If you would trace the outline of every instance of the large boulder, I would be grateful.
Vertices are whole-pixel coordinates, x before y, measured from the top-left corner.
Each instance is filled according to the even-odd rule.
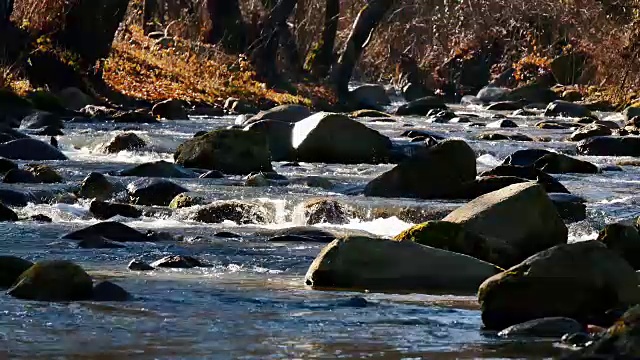
[[[381,291],[442,291],[468,293],[475,292],[478,285],[487,278],[499,272],[498,267],[468,256],[421,245],[410,241],[396,241],[385,239],[353,236],[336,239],[325,247],[316,258],[306,274],[306,284],[318,289],[332,289],[336,288],[347,289]]]
[[[640,156],[640,136],[619,137],[609,136],[599,136],[588,138],[579,142],[577,146],[578,153],[583,155],[600,156]]]
[[[499,332],[498,336],[505,338],[527,337],[550,338],[555,338],[559,339],[566,334],[572,334],[585,331],[584,326],[575,320],[570,318],[560,317],[549,317],[529,321],[511,326]]]
[[[64,239],[81,241],[83,240],[95,238],[103,238],[110,241],[121,242],[147,242],[151,239],[146,235],[124,224],[117,222],[102,222],[90,226],[67,234],[62,237]]]
[[[198,174],[175,164],[163,160],[159,161],[144,163],[129,167],[118,172],[118,176],[127,176],[156,178],[197,178]]]
[[[80,198],[87,198],[89,199],[94,198],[100,200],[106,200],[112,197],[116,190],[114,185],[103,175],[99,173],[93,172],[84,178],[77,193]]]
[[[281,105],[268,110],[259,112],[258,114],[237,125],[247,126],[260,121],[269,120],[278,121],[290,124],[293,124],[312,115],[311,111],[308,107],[301,105]]]
[[[187,167],[221,171],[228,174],[239,174],[244,175],[254,172],[266,172],[273,171],[267,139],[262,134],[234,129],[227,129],[213,131],[197,138],[191,139],[180,145],[174,155],[175,163]]]
[[[551,153],[542,157],[535,162],[534,166],[539,169],[547,173],[553,174],[574,173],[581,173],[594,174],[599,172],[599,168],[595,165],[589,162],[577,159],[563,154],[555,153]]]
[[[447,110],[447,106],[442,98],[433,96],[429,96],[423,98],[417,99],[410,102],[399,107],[396,112],[396,115],[403,116],[415,115],[422,116],[426,116],[430,111],[435,109],[442,110]]]
[[[555,153],[545,149],[524,149],[522,150],[518,150],[506,157],[502,164],[502,165],[523,166],[530,166],[534,165],[536,161],[546,155]]]
[[[513,250],[503,242],[497,239],[489,239],[465,230],[464,225],[443,221],[431,221],[414,226],[397,235],[394,239],[398,241],[412,241],[423,245],[466,255],[500,266],[505,267],[512,265],[511,260],[513,257]]]
[[[307,225],[312,225],[321,223],[338,224],[342,225],[350,222],[347,210],[344,205],[337,201],[332,199],[322,198],[312,199],[307,201],[302,205],[305,221]]]
[[[539,83],[530,83],[511,90],[506,94],[502,100],[513,101],[517,101],[521,100],[530,103],[548,103],[558,99],[558,95],[549,88],[549,87]]]
[[[625,121],[626,122],[637,116],[640,116],[640,103],[637,103],[624,109],[622,113],[623,116]]]
[[[204,204],[204,198],[195,194],[191,193],[182,193],[173,198],[171,202],[168,207],[172,209],[177,209],[200,205]]]
[[[23,272],[29,269],[33,264],[32,262],[18,257],[12,256],[0,256],[0,288],[6,289],[12,286]]]
[[[561,100],[557,100],[550,103],[547,107],[544,114],[546,116],[560,116],[576,118],[590,117],[593,115],[589,109],[582,105]]]
[[[120,286],[109,281],[101,281],[93,287],[93,292],[92,301],[101,301],[118,302],[131,300],[134,297]]]
[[[168,180],[153,178],[142,178],[133,182],[127,186],[127,190],[132,203],[138,205],[145,205],[168,206],[177,195],[181,193],[188,192],[189,190]]]
[[[21,128],[26,129],[38,129],[47,127],[51,127],[59,129],[65,128],[63,122],[60,116],[48,112],[40,111],[34,111],[34,112],[24,117],[21,122]]]
[[[308,162],[337,163],[347,164],[362,163],[378,163],[388,161],[392,144],[390,139],[376,131],[342,114],[320,112],[296,123],[292,133],[292,144],[297,153],[298,160]]]
[[[434,91],[430,89],[426,86],[420,83],[409,83],[402,87],[401,92],[404,99],[409,102],[415,100],[429,96],[433,96],[435,95]]]
[[[93,292],[93,282],[90,276],[79,266],[71,262],[58,260],[59,261],[43,261],[35,264],[19,276],[12,288],[8,290],[8,294],[16,298],[28,300],[47,301],[78,301],[91,299]]]
[[[638,286],[638,278],[632,267],[621,257],[598,241],[586,241],[570,244],[560,245],[536,254],[523,262],[505,271],[486,280],[479,288],[478,297],[482,310],[482,320],[488,329],[500,330],[512,325],[531,320],[547,317],[569,317],[583,323],[592,323],[611,309],[640,303],[640,292]]]
[[[532,166],[502,165],[500,165],[492,169],[484,172],[478,175],[481,177],[497,176],[502,177],[514,177],[521,178],[536,182],[543,186],[547,193],[569,193],[569,191],[557,180],[552,176],[539,169]]]
[[[129,151],[138,150],[143,148],[147,146],[146,142],[134,133],[124,133],[122,134],[118,134],[107,143],[103,147],[103,151],[110,154],[113,153],[117,153],[121,151]]]
[[[625,259],[636,270],[640,270],[640,235],[637,228],[635,226],[618,223],[614,223],[605,226],[599,233],[597,240],[602,242],[610,249],[618,254]]]
[[[87,106],[94,105],[95,101],[92,97],[86,94],[78,88],[72,87],[68,87],[58,92],[57,96],[61,104],[67,109],[75,111],[81,110]]]
[[[159,118],[170,120],[188,120],[188,115],[184,105],[183,101],[174,99],[170,99],[155,104],[152,109],[152,116]]]
[[[262,207],[256,204],[236,201],[220,201],[207,205],[203,206],[197,209],[193,216],[193,220],[206,223],[221,223],[225,221],[231,221],[240,224],[262,224],[267,223],[268,215]]]
[[[419,156],[406,160],[387,172],[379,176],[367,184],[365,191],[365,196],[392,197],[404,197],[430,199],[459,197],[459,192],[463,190],[465,183],[475,180],[476,174],[476,160],[475,153],[467,143],[461,140],[446,140],[427,150]]]
[[[0,222],[11,222],[16,221],[19,219],[16,213],[8,207],[2,203],[0,201]]]
[[[607,136],[612,134],[612,129],[604,125],[597,123],[593,123],[582,127],[574,131],[568,138],[569,141],[580,141],[589,138],[599,136]]]
[[[494,238],[503,241],[515,251],[515,256],[511,260],[513,265],[538,252],[547,249],[553,246],[567,242],[568,230],[553,204],[542,187],[534,183],[522,183],[513,185],[477,198],[455,210],[442,220],[462,224],[467,231],[489,238]]]
[[[296,158],[295,151],[292,144],[292,133],[294,125],[286,122],[274,120],[260,120],[262,121],[253,122],[243,129],[246,131],[256,132],[261,134],[267,138],[268,144],[273,162],[274,161],[284,161],[293,160]]]
[[[67,160],[67,158],[61,151],[47,143],[34,139],[28,138],[30,139],[19,139],[0,144],[0,156],[8,159],[19,160],[43,161],[46,160]]]
[[[89,212],[97,219],[102,220],[107,220],[111,218],[116,216],[120,216],[130,218],[138,218],[142,216],[142,211],[130,205],[126,204],[111,203],[98,200],[91,201]]]
[[[352,100],[358,107],[365,108],[370,108],[377,109],[391,104],[391,101],[383,85],[367,84],[365,85],[361,85],[350,91],[349,95]]]

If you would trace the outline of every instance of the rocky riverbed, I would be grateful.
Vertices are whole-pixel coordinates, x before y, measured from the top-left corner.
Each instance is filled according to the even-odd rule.
[[[0,162],[5,181],[0,185],[0,200],[12,210],[2,210],[0,253],[33,261],[68,260],[84,268],[96,284],[106,279],[122,288],[98,287],[79,274],[72,293],[32,288],[35,280],[21,282],[3,295],[4,312],[1,318],[0,356],[11,358],[100,358],[115,357],[200,359],[205,358],[261,359],[268,358],[495,358],[556,357],[574,352],[558,329],[586,333],[581,325],[611,326],[591,304],[556,292],[563,284],[533,282],[526,289],[565,301],[560,309],[533,300],[519,308],[489,302],[495,291],[518,297],[485,282],[479,304],[476,290],[487,279],[509,267],[552,268],[575,261],[575,265],[541,274],[540,278],[590,273],[604,298],[615,292],[619,297],[596,305],[618,305],[635,297],[627,287],[634,260],[592,244],[607,223],[635,223],[640,172],[633,144],[619,145],[620,138],[635,140],[629,114],[592,111],[562,103],[546,108],[505,102],[488,110],[474,101],[449,106],[425,101],[413,105],[391,104],[382,110],[407,114],[390,116],[374,112],[345,115],[314,114],[297,106],[258,116],[170,116],[177,120],[120,121],[32,118],[22,122],[22,131],[43,142],[0,144],[0,155],[14,159]],[[504,328],[531,318],[570,315],[583,323],[553,322],[549,331],[533,331],[521,336],[497,335]],[[620,238],[640,241],[637,231],[631,226],[610,230],[608,246],[614,250]],[[442,219],[465,228],[444,228],[444,240],[427,234],[440,228],[413,226]],[[324,249],[335,237],[352,240],[330,244],[346,258],[344,270],[332,266],[333,249]],[[50,274],[83,272],[56,264],[42,282],[66,281]],[[529,256],[565,242],[585,242],[583,247],[558,248],[518,264]],[[592,135],[609,135],[616,146],[592,144]],[[43,303],[52,294],[80,301]],[[266,134],[271,160],[264,151],[264,137],[244,134]],[[510,202],[505,212],[493,211],[496,205]],[[414,242],[456,252],[428,250]],[[358,258],[376,259],[374,263],[358,264]],[[54,135],[59,151],[47,145]],[[20,136],[5,129],[8,141]],[[471,222],[477,212],[485,220]],[[52,125],[65,135],[52,134]],[[526,172],[515,165],[531,165]],[[598,268],[600,258],[609,265]]]

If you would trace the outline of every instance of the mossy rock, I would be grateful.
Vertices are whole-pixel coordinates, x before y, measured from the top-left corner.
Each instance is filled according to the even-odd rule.
[[[66,110],[61,101],[55,94],[49,92],[43,91],[36,91],[27,95],[27,100],[28,98],[35,108],[42,110],[47,111],[54,113],[58,113],[65,112]]]
[[[256,204],[233,201],[220,201],[204,206],[198,209],[193,216],[193,220],[205,223],[221,223],[225,221],[232,221],[238,224],[266,224],[269,217],[264,208]]]
[[[273,171],[267,139],[263,134],[235,129],[217,130],[187,141],[179,146],[174,155],[175,163],[187,167],[215,170],[228,174],[244,175],[249,173],[263,171],[267,172]]]
[[[195,195],[190,193],[182,193],[173,198],[173,199],[169,205],[169,208],[173,209],[177,209],[195,206],[197,205],[201,205],[204,203],[204,199],[200,196]]]
[[[481,236],[473,234],[465,230],[463,225],[444,221],[429,221],[422,224],[416,225],[396,236],[394,239],[398,241],[412,241],[423,245],[467,255],[500,266],[504,266],[512,261],[512,251],[504,244],[499,248]]]
[[[47,184],[59,183],[63,182],[63,178],[51,167],[47,165],[29,164],[25,166],[26,170],[33,174],[37,182]]]
[[[13,297],[26,300],[49,301],[78,301],[91,299],[93,294],[93,282],[90,276],[79,266],[71,262],[62,260],[57,260],[53,261],[44,261],[36,263],[23,273],[8,292]]]
[[[393,117],[389,114],[385,113],[381,111],[365,109],[361,110],[359,110],[351,113],[350,116],[353,118],[390,118]]]
[[[28,270],[33,264],[32,262],[18,257],[12,256],[0,256],[0,287],[4,288],[8,288],[12,286],[24,271]]]

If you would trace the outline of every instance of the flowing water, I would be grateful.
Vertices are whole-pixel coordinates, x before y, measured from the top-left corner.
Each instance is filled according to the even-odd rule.
[[[88,213],[88,201],[75,204],[32,204],[16,211],[21,215],[45,214],[53,218],[53,224],[22,222],[0,225],[0,253],[20,256],[33,261],[41,259],[70,259],[82,265],[97,278],[111,278],[137,297],[134,301],[119,304],[82,302],[66,305],[21,301],[2,294],[3,311],[0,315],[0,358],[93,359],[357,359],[543,358],[556,356],[565,350],[546,340],[508,341],[482,330],[479,309],[474,297],[415,294],[405,295],[314,291],[304,287],[303,275],[323,245],[301,243],[269,244],[260,227],[229,223],[207,225],[187,220],[183,213],[163,213],[139,219],[115,218],[140,230],[152,229],[168,232],[181,241],[128,245],[126,249],[88,250],[78,249],[75,243],[59,239],[64,233],[98,222]],[[275,171],[290,178],[315,175],[331,179],[335,185],[330,191],[298,185],[262,188],[243,187],[241,177],[222,179],[172,179],[210,199],[244,199],[270,203],[275,212],[275,221],[262,228],[283,228],[302,224],[297,206],[312,196],[333,196],[359,209],[360,216],[344,226],[325,225],[333,230],[361,229],[380,236],[393,236],[412,225],[397,218],[375,218],[371,210],[393,206],[418,206],[422,208],[451,209],[461,202],[425,201],[368,198],[350,194],[393,165],[348,165],[303,164],[299,167],[284,167],[276,162]],[[104,155],[95,150],[124,126],[112,124],[69,124],[59,144],[70,160],[52,163],[67,182],[53,187],[62,190],[76,184],[91,171],[105,173],[138,163],[163,159],[171,161],[174,149],[198,131],[225,127],[233,123],[233,118],[223,116],[136,126],[130,128],[151,145],[144,151]],[[569,225],[571,242],[594,238],[604,223],[638,216],[639,169],[625,166],[623,171],[608,171],[595,175],[558,175],[559,180],[573,193],[588,199],[589,220]],[[364,122],[399,142],[408,141],[399,137],[409,124],[451,137],[466,138],[477,153],[479,170],[489,169],[518,148],[545,147],[575,154],[575,143],[563,142],[571,130],[542,130],[532,127],[540,118],[513,118],[521,127],[500,131],[524,133],[536,137],[546,137],[549,142],[477,141],[472,138],[488,129],[449,124],[427,124],[424,118],[408,117],[394,123]],[[129,272],[126,265],[133,257],[151,261],[170,254],[192,254],[215,265],[211,269],[161,270],[144,273]],[[489,123],[491,114],[477,109],[455,108],[459,112],[473,112],[482,116],[477,121]],[[243,236],[234,240],[213,237],[217,231],[230,231]],[[609,165],[617,159],[589,157],[597,165]],[[599,114],[604,118],[621,122],[620,114]],[[110,178],[125,185],[134,178]],[[45,186],[35,186],[28,189],[37,191]]]

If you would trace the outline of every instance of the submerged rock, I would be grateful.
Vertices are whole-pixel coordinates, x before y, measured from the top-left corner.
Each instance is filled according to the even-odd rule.
[[[92,298],[93,292],[93,283],[91,278],[80,266],[68,261],[57,260],[55,261],[42,261],[35,264],[19,276],[12,288],[8,290],[8,294],[16,298],[28,300],[47,301],[73,301],[88,300]]]
[[[238,224],[263,224],[267,222],[268,217],[266,211],[260,206],[256,204],[234,201],[220,201],[198,208],[193,216],[193,220],[208,223],[221,223],[225,221],[232,221]]]
[[[267,139],[259,133],[233,129],[212,131],[204,135],[190,140],[180,145],[174,155],[175,163],[187,167],[214,170],[218,170],[224,173],[231,174],[245,175],[255,171],[273,171]]]
[[[126,248],[126,246],[122,244],[116,242],[110,241],[102,237],[93,237],[91,238],[87,238],[78,242],[78,248],[87,249],[113,249]]]
[[[0,222],[11,222],[18,221],[18,217],[16,213],[8,207],[2,203],[0,203]]]
[[[547,317],[569,317],[583,323],[589,323],[592,318],[602,316],[610,309],[636,304],[640,301],[640,294],[637,275],[628,263],[600,242],[596,241],[587,241],[570,244],[560,245],[536,254],[518,265],[488,279],[480,286],[478,297],[482,310],[482,320],[487,328],[498,330],[527,321]]]
[[[341,225],[350,223],[350,221],[347,210],[344,205],[336,200],[323,198],[313,199],[306,201],[303,205],[304,217],[307,225],[312,225],[322,223],[337,224]]]
[[[189,190],[170,181],[156,178],[141,178],[128,185],[127,190],[132,203],[138,205],[145,205],[168,206],[176,196],[182,193],[189,192]]]
[[[12,256],[0,256],[0,288],[6,289],[12,286],[23,272],[29,269],[33,264],[32,262],[18,257]]]
[[[448,291],[467,293],[475,292],[478,286],[484,279],[497,273],[499,269],[490,264],[471,257],[421,245],[410,241],[396,241],[384,239],[352,236],[334,240],[322,250],[310,267],[306,275],[306,284],[318,289],[350,289],[378,291]]]
[[[211,265],[205,263],[196,258],[191,256],[176,255],[172,255],[163,258],[152,263],[150,267],[159,268],[175,268],[186,269],[200,267],[211,267]]]
[[[583,326],[580,323],[573,319],[564,317],[549,317],[529,321],[511,326],[499,332],[498,336],[506,338],[523,337],[561,338],[566,334],[571,334],[581,332],[585,330]]]
[[[165,178],[197,178],[198,174],[182,167],[166,161],[159,161],[144,163],[132,166],[123,170],[118,173],[119,176],[152,177]]]
[[[600,359],[636,359],[640,358],[640,306],[635,306],[629,310],[598,339],[590,343],[587,343],[587,347],[563,358],[565,360]]]
[[[102,220],[106,220],[116,216],[121,216],[129,218],[138,218],[142,216],[142,211],[130,205],[126,204],[110,203],[98,200],[91,201],[89,212],[97,219]]]
[[[403,197],[429,199],[448,198],[456,198],[464,188],[464,184],[475,179],[476,175],[476,158],[474,152],[467,143],[461,140],[446,140],[427,150],[420,156],[406,160],[387,172],[379,176],[367,184],[365,191],[365,196],[392,197]]]
[[[119,302],[132,300],[133,296],[120,286],[109,281],[100,281],[93,289],[93,295],[92,300],[96,301]]]
[[[296,151],[298,160],[308,162],[335,163],[343,164],[374,163],[386,162],[389,158],[392,144],[390,139],[376,131],[344,115],[332,113],[317,113],[295,124],[292,134],[292,145]]]
[[[512,185],[477,198],[455,210],[442,220],[463,225],[467,231],[489,238],[497,239],[504,242],[515,251],[514,258],[506,259],[501,263],[513,265],[540,251],[547,249],[553,246],[567,242],[568,231],[553,204],[542,187],[534,183],[524,183]]]
[[[76,240],[82,240],[95,238],[99,238],[101,237],[111,241],[122,242],[147,242],[152,240],[148,236],[124,224],[117,222],[102,222],[67,234],[62,237],[63,239]]]
[[[132,271],[150,271],[155,270],[155,268],[139,259],[133,259],[128,265],[128,269]]]
[[[54,160],[68,160],[64,154],[56,148],[44,142],[34,139],[28,138],[30,139],[19,139],[0,144],[0,157],[15,160],[29,160],[33,161]]]

